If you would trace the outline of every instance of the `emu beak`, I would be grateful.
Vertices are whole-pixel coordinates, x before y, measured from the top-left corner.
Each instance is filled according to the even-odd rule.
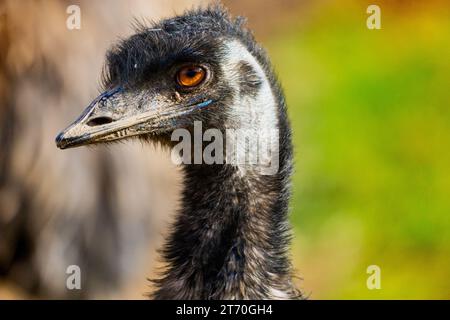
[[[63,149],[81,146],[91,144],[112,141],[150,132],[147,122],[151,119],[157,119],[157,112],[153,111],[145,112],[140,112],[141,105],[136,102],[137,98],[125,92],[121,87],[118,87],[103,93],[99,96],[88,106],[77,120],[56,136],[56,144],[58,148]]]
[[[58,148],[63,149],[98,143],[108,142],[145,134],[156,134],[168,131],[175,128],[177,121],[173,121],[195,110],[203,108],[210,104],[212,100],[205,100],[200,97],[194,101],[188,101],[184,104],[171,104],[167,102],[167,98],[160,94],[153,92],[140,93],[127,92],[120,87],[118,87],[103,93],[94,100],[85,110],[78,119],[56,137],[56,144]],[[150,103],[143,103],[148,100]]]

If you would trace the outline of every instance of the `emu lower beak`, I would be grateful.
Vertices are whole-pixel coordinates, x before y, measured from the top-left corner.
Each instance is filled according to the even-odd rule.
[[[117,140],[145,133],[150,133],[152,130],[152,123],[156,123],[159,116],[157,110],[140,112],[139,107],[136,107],[130,98],[124,96],[124,91],[120,88],[116,88],[102,94],[98,97],[89,105],[78,119],[56,137],[56,144],[58,148],[63,149],[81,146],[90,144],[99,143]],[[126,106],[126,113],[123,109],[128,98],[129,102]]]

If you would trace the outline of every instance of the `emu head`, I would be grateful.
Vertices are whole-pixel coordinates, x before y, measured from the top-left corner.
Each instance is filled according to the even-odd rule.
[[[150,27],[140,27],[136,34],[118,44],[108,52],[103,80],[104,92],[93,101],[76,121],[57,136],[56,141],[58,147],[62,149],[84,145],[106,142],[137,136],[166,142],[170,140],[170,133],[176,128],[185,128],[190,129],[195,121],[200,121],[207,127],[220,129],[253,127],[272,127],[277,125],[276,104],[271,82],[276,82],[271,75],[269,64],[262,49],[256,44],[250,32],[242,27],[242,19],[232,20],[221,7],[211,7],[203,10],[192,11],[180,16],[163,21]]]

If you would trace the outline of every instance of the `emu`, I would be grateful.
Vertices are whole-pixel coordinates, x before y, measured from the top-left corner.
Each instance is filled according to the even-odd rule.
[[[135,137],[173,147],[170,134],[176,129],[182,128],[192,131],[195,121],[201,121],[204,128],[216,128],[224,132],[227,128],[254,129],[262,139],[268,139],[271,132],[278,132],[278,171],[273,175],[262,174],[260,165],[220,164],[182,164],[184,180],[180,211],[163,250],[163,257],[167,265],[164,275],[154,281],[156,288],[151,297],[158,299],[294,299],[303,297],[292,283],[292,267],[289,259],[290,229],[288,221],[288,203],[290,195],[290,177],[292,169],[292,154],[291,133],[284,97],[265,51],[257,44],[251,32],[244,25],[244,19],[231,17],[224,7],[216,5],[188,11],[182,15],[155,23],[150,28],[139,24],[136,34],[114,46],[108,53],[103,79],[104,92],[90,104],[77,120],[56,137],[57,146],[62,149],[92,144],[105,143]]]

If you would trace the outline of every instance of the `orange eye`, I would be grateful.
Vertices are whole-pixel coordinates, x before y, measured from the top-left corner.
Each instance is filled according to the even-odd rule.
[[[177,76],[177,80],[178,84],[184,87],[191,88],[189,87],[194,87],[200,84],[204,80],[206,76],[206,72],[205,69],[199,66],[185,66],[187,67],[183,67],[178,71]]]

